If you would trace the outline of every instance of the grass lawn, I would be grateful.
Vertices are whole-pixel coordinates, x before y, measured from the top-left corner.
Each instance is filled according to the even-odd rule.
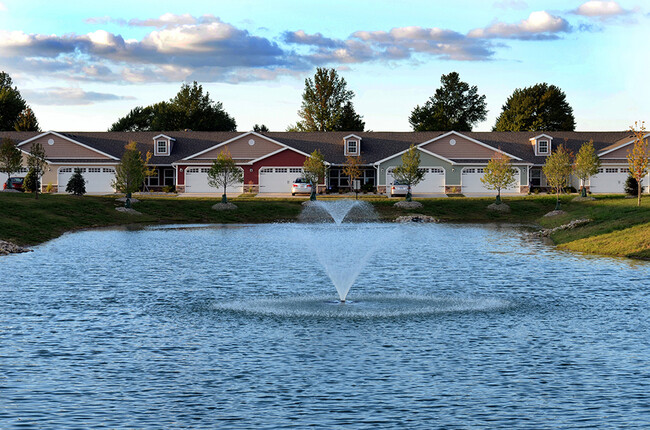
[[[142,201],[133,207],[144,214],[139,217],[116,212],[114,207],[121,206],[113,197],[56,195],[44,193],[36,201],[31,194],[13,193],[0,193],[0,207],[3,215],[0,219],[0,239],[8,240],[20,245],[33,245],[52,239],[67,231],[83,228],[131,224],[202,223],[260,223],[294,221],[302,210],[301,203],[307,199],[263,198],[246,195],[230,200],[240,208],[235,211],[213,211],[210,206],[220,201],[220,197],[210,198],[138,197]],[[494,202],[494,198],[453,198],[417,199],[425,207],[416,211],[404,211],[393,206],[397,199],[359,194],[360,199],[372,203],[382,220],[389,221],[410,212],[415,212],[453,222],[475,222],[535,223],[549,229],[579,218],[591,218],[593,222],[579,228],[557,232],[551,237],[561,248],[589,253],[650,259],[650,197],[645,197],[640,208],[636,206],[636,199],[627,199],[621,196],[599,196],[595,201],[571,202],[572,196],[561,196],[562,208],[568,214],[551,218],[543,218],[544,214],[554,209],[555,196],[541,195],[504,198],[504,202],[512,208],[510,213],[487,211],[486,206]],[[321,196],[325,200],[339,196]]]

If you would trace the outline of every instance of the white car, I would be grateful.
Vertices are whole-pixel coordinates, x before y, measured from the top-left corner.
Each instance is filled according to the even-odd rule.
[[[390,189],[390,197],[401,196],[406,196],[409,188],[407,184],[402,183],[398,181],[395,181],[391,184]]]
[[[292,183],[291,193],[293,197],[297,194],[311,194],[312,190],[311,184],[306,179],[302,178],[298,178]]]

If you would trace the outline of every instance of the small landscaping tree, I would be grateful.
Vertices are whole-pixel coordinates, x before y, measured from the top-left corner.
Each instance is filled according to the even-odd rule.
[[[30,170],[36,176],[35,185],[36,185],[33,191],[37,200],[40,189],[40,183],[41,179],[45,172],[47,165],[46,156],[42,144],[37,142],[32,145],[27,161],[27,165]]]
[[[593,144],[593,139],[588,142],[583,143],[575,158],[573,170],[575,175],[581,182],[581,196],[586,197],[587,196],[585,183],[588,179],[597,173],[601,165],[601,162],[595,151]]]
[[[484,170],[484,174],[480,181],[489,189],[492,190],[497,190],[496,204],[501,204],[501,200],[500,195],[501,189],[507,188],[515,184],[515,171],[512,167],[510,158],[506,155],[500,152],[496,152],[490,160]]]
[[[19,171],[22,166],[22,153],[14,141],[9,138],[4,138],[0,147],[0,172],[7,174],[9,180],[11,177],[12,173]],[[11,181],[8,181],[8,187],[12,187]]]
[[[627,156],[628,164],[630,175],[634,177],[637,182],[637,206],[641,206],[642,184],[641,186],[642,180],[648,173],[650,162],[650,156],[648,142],[646,135],[645,121],[640,123],[635,122],[635,126],[630,128],[634,135],[634,146]]]
[[[543,167],[543,172],[550,187],[555,190],[556,196],[556,205],[555,210],[559,210],[560,204],[559,195],[566,185],[573,169],[571,152],[564,147],[561,143],[556,150],[548,157]]]
[[[631,175],[629,175],[626,180],[624,187],[624,191],[627,195],[632,196],[637,196],[638,192],[638,188],[639,184],[638,184],[636,179]]]
[[[158,176],[158,172],[155,166],[150,165],[150,161],[153,155],[152,151],[147,151],[145,158],[144,164],[145,166],[143,184],[143,189],[147,191],[149,190],[147,183],[147,180],[149,177]]]
[[[66,192],[72,194],[76,196],[83,196],[86,192],[85,186],[86,182],[79,168],[75,168],[75,170],[73,174],[69,180],[66,187]]]
[[[226,190],[228,186],[243,182],[244,178],[242,169],[238,167],[232,158],[230,152],[227,150],[219,153],[213,163],[208,173],[208,184],[212,187],[218,188],[223,187],[222,203],[228,203]]]
[[[36,193],[40,188],[40,181],[36,171],[31,167],[25,177],[23,184],[23,189],[29,192]]]
[[[131,194],[139,190],[144,180],[146,167],[140,151],[137,149],[137,145],[135,141],[131,141],[125,147],[125,151],[120,162],[116,168],[116,173],[115,178],[112,182],[112,186],[119,192],[126,194],[125,208],[131,208]]]
[[[406,197],[406,201],[411,201],[412,199],[411,189],[424,179],[424,171],[419,168],[420,164],[420,153],[413,143],[406,152],[402,155],[401,159],[402,163],[393,169],[392,176],[398,181],[407,185],[408,189]]]
[[[355,182],[361,177],[362,172],[361,167],[362,161],[361,157],[357,156],[346,156],[346,162],[342,170],[344,175],[348,176],[350,179],[350,183],[351,187],[355,193],[355,199],[358,199],[359,188],[354,186]]]
[[[317,186],[321,179],[325,177],[326,168],[323,155],[317,148],[305,161],[303,165],[303,175],[306,180],[310,182],[312,188],[310,198],[311,201],[316,201],[316,196]]]

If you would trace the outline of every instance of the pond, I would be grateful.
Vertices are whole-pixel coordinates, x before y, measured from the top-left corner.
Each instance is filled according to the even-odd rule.
[[[222,226],[174,226],[76,232],[37,247],[32,253],[2,257],[0,269],[0,400],[0,428],[304,428],[504,428],[611,427],[646,428],[650,426],[650,263],[564,253],[527,236],[518,226],[356,224],[352,226],[277,224]],[[342,303],[333,282],[351,282],[346,304]]]

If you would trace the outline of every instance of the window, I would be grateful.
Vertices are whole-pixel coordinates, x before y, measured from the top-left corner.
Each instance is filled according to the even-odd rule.
[[[620,173],[629,173],[629,168],[620,168]]]
[[[476,173],[484,173],[484,169],[482,168],[477,168],[476,171]]]
[[[302,173],[302,168],[289,168],[289,172],[292,173]]]
[[[191,174],[195,173],[199,173],[199,168],[187,168],[186,171],[186,173]]]
[[[167,152],[167,141],[165,140],[158,140],[157,142],[157,146],[156,150],[157,154],[166,154]]]
[[[538,153],[543,154],[548,154],[549,150],[549,144],[548,140],[540,140],[538,143]]]
[[[351,140],[347,141],[347,150],[348,154],[357,154],[358,146],[358,142],[355,140]]]
[[[62,168],[58,171],[61,173],[70,173],[72,172],[72,168],[68,168],[70,167],[66,168]]]
[[[210,168],[201,168],[200,171],[202,173],[208,173],[210,170]]]
[[[275,171],[275,173],[287,173],[288,171],[288,169],[286,168],[276,168]]]
[[[115,173],[115,169],[113,168],[103,168],[103,172],[106,173]]]
[[[99,173],[101,172],[101,168],[88,168],[88,173]]]
[[[618,168],[605,168],[605,173],[618,173]]]
[[[467,168],[463,170],[462,173],[464,175],[476,173],[476,169],[472,168]]]
[[[444,174],[444,170],[441,168],[432,168],[431,170],[431,174],[432,173],[440,175]]]

